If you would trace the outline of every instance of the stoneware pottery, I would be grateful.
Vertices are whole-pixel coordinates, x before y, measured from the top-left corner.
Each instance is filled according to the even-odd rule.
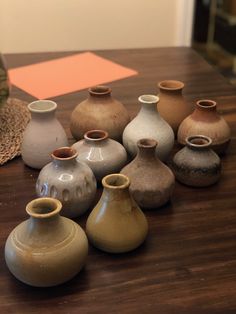
[[[5,62],[5,61],[2,54],[0,54],[0,108],[5,104],[8,98],[10,90],[10,85],[9,81],[6,67]]]
[[[53,161],[45,166],[40,173],[36,185],[36,192],[39,197],[52,197],[61,201],[63,206],[61,214],[66,217],[73,218],[83,214],[90,206],[96,194],[96,180],[90,168],[86,164],[76,160],[78,154],[77,154],[76,150],[69,147],[63,147],[55,150],[52,154]]]
[[[77,106],[72,113],[71,118],[70,127],[72,135],[76,139],[82,139],[85,133],[90,130],[98,129],[102,129],[108,132],[110,138],[121,141],[123,130],[130,120],[128,112],[122,103],[112,98],[111,93],[111,89],[106,86],[96,86],[89,89],[89,98],[77,105]]]
[[[86,226],[86,232],[91,243],[96,247],[104,251],[114,253],[121,253],[130,251],[136,248],[143,243],[147,235],[148,230],[148,226],[146,218],[141,210],[130,196],[129,189],[130,182],[129,178],[121,174],[112,174],[103,178],[102,182],[104,189],[101,198],[96,206],[89,215]]]
[[[137,144],[139,150],[137,155],[134,160],[122,169],[121,173],[129,177],[131,182],[130,188],[130,192],[132,196],[139,206],[145,208],[155,208],[159,207],[163,205],[170,200],[171,195],[174,187],[175,179],[173,174],[171,170],[163,163],[156,157],[155,152],[157,146],[157,142],[152,139],[140,139]]]
[[[31,113],[31,120],[27,126],[23,135],[23,141],[21,146],[21,150],[22,158],[25,164],[33,168],[40,169],[44,166],[51,161],[51,152],[57,148],[64,146],[68,146],[68,143],[65,131],[64,130],[61,125],[55,117],[55,113],[57,106],[55,102],[47,100],[39,100],[33,102],[28,105],[28,108]]]
[[[224,152],[229,144],[230,138],[230,129],[227,123],[223,117],[216,111],[216,102],[211,100],[197,100],[195,111],[182,122],[179,128],[178,133],[178,142],[183,145],[185,145],[185,139],[191,135],[200,134],[207,136],[211,138],[212,142],[211,148],[216,152],[220,154]]]
[[[84,162],[91,168],[97,180],[101,181],[103,177],[109,174],[120,171],[122,167],[126,164],[127,160],[127,154],[125,148],[121,144],[114,140],[108,138],[108,132],[101,130],[92,130],[85,133],[83,140],[81,140],[73,145],[72,148],[76,149],[79,154],[78,155],[77,160]]]
[[[19,280],[29,285],[39,287],[48,287],[57,285],[66,282],[77,274],[81,269],[85,263],[88,252],[88,242],[85,234],[81,227],[70,219],[60,216],[61,205],[60,201],[50,198],[40,198],[32,201],[27,205],[26,210],[30,218],[17,226],[9,235],[5,247],[5,257],[6,263],[11,273]]]
[[[136,156],[138,150],[137,145],[138,140],[145,138],[150,138],[155,139],[158,143],[158,149],[156,152],[158,158],[165,162],[174,144],[174,134],[172,129],[169,125],[159,114],[157,110],[157,103],[159,102],[159,98],[154,95],[143,95],[139,97],[139,101],[142,106],[140,111],[138,114],[126,127],[123,134],[123,142],[124,146],[133,158]]]
[[[210,148],[212,141],[210,138],[202,135],[192,136],[186,138],[186,146],[174,155],[172,166],[177,180],[187,185],[197,187],[204,187],[213,184],[219,180],[221,172],[221,164],[220,159],[216,153]]]
[[[173,130],[176,135],[177,131],[180,124],[185,118],[193,112],[193,106],[187,103],[182,94],[182,91],[184,87],[184,83],[180,81],[170,80],[166,80],[158,83],[158,86],[160,91],[159,95],[160,101],[158,104],[158,110],[161,116],[169,123]]]

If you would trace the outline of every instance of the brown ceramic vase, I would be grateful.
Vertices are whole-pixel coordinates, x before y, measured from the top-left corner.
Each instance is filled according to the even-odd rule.
[[[196,102],[196,107],[194,111],[191,115],[184,119],[180,126],[178,130],[178,141],[181,145],[185,145],[186,138],[192,135],[199,134],[207,136],[211,138],[212,142],[211,148],[218,154],[225,152],[230,140],[230,129],[227,123],[223,117],[219,115],[216,109],[216,102],[211,100],[200,100]]]
[[[121,170],[121,173],[128,176],[131,180],[130,191],[131,195],[141,208],[156,208],[161,206],[165,204],[170,198],[174,187],[175,179],[173,174],[171,170],[163,163],[156,157],[155,152],[157,146],[157,142],[152,139],[142,139],[137,142],[138,148],[138,153],[135,159]]]
[[[212,141],[209,137],[199,135],[193,136],[186,138],[186,146],[174,155],[172,166],[174,172],[177,180],[186,185],[197,187],[203,187],[211,185],[215,183],[219,180],[221,172],[221,164],[220,159],[216,153],[210,148]]]
[[[159,95],[160,101],[158,104],[158,110],[160,114],[168,123],[172,128],[175,134],[177,134],[177,131],[180,124],[185,118],[193,112],[193,106],[188,103],[184,98],[182,94],[182,91],[184,87],[184,83],[180,81],[170,80],[166,80],[158,83],[158,86],[160,91]]]
[[[121,141],[123,131],[126,125],[129,123],[130,119],[128,112],[122,103],[112,98],[111,93],[111,89],[106,86],[97,86],[89,89],[89,98],[77,105],[77,106],[72,113],[71,118],[70,127],[72,135],[76,139],[82,139],[85,133],[90,130],[95,130],[100,129],[104,130],[108,132],[110,138]]]

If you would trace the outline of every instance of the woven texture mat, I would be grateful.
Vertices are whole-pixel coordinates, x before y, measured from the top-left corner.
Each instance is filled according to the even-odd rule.
[[[7,102],[0,110],[0,165],[2,165],[15,157],[20,155],[20,148],[22,140],[24,129],[25,131],[26,126],[30,119],[30,114],[27,107],[27,103],[18,99],[13,98],[9,98]]]

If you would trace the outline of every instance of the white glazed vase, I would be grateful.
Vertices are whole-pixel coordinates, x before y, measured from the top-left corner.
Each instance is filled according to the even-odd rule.
[[[158,148],[156,151],[156,155],[160,160],[165,161],[168,157],[173,147],[174,143],[174,133],[172,129],[168,123],[160,116],[157,110],[157,103],[159,102],[159,98],[154,95],[143,95],[139,97],[139,101],[142,105],[141,109],[138,114],[126,127],[123,133],[123,144],[126,149],[132,157],[135,157],[138,151],[137,144],[138,141],[143,138],[148,138],[156,140],[158,143]]]
[[[31,120],[27,126],[23,135],[23,139],[21,147],[21,152],[22,158],[25,164],[33,168],[40,169],[44,166],[51,161],[51,153],[59,147],[68,146],[68,142],[66,134],[62,126],[56,118],[55,113],[57,106],[55,102],[48,100],[39,100],[33,102],[28,105],[28,108],[31,113]]]

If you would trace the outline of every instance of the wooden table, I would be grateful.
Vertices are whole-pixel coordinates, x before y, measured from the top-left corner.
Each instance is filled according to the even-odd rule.
[[[73,280],[58,287],[43,289],[33,288],[21,283],[10,274],[4,262],[4,243],[11,230],[28,216],[25,211],[26,204],[35,197],[35,182],[39,172],[23,165],[21,158],[15,159],[0,168],[1,177],[0,184],[0,239],[1,243],[0,292],[0,313],[134,313],[236,313],[236,154],[236,90],[218,73],[191,49],[185,48],[163,48],[161,49],[150,49],[99,51],[95,53],[111,60],[138,70],[139,75],[112,83],[113,95],[126,105],[133,117],[139,109],[137,102],[138,95],[157,93],[157,82],[166,79],[176,79],[185,82],[185,95],[188,100],[194,102],[199,99],[208,98],[217,101],[219,110],[230,124],[232,131],[232,140],[227,155],[222,158],[223,172],[220,182],[212,187],[194,189],[177,183],[171,203],[159,210],[146,211],[150,229],[146,243],[130,254],[116,255],[107,254],[90,247],[89,255],[85,269]],[[54,98],[58,105],[58,116],[70,138],[69,125],[70,113],[77,103],[86,98],[87,92],[83,91]],[[30,54],[6,55],[9,68],[33,63],[71,54],[72,53],[38,53]],[[11,95],[30,102],[33,98],[14,87]],[[84,228],[87,215],[77,220]]]

